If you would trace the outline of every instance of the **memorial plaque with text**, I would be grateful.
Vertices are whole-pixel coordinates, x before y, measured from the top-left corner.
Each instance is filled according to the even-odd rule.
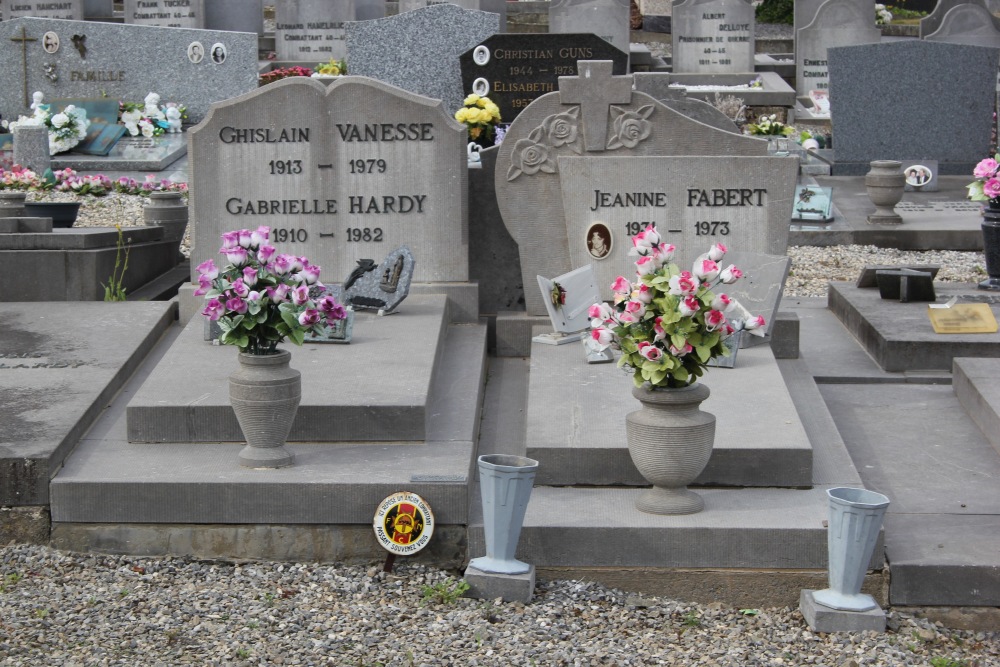
[[[0,0],[0,7],[2,11],[4,20],[8,20],[23,17],[31,17],[61,19],[66,20],[84,20],[84,0],[64,0],[60,1],[46,0]]]
[[[345,23],[355,20],[355,0],[339,0],[332,2],[325,0],[277,0],[275,8],[276,29],[274,34],[278,61],[301,61],[322,62],[331,59],[341,59],[347,56]]]
[[[489,97],[500,108],[502,123],[509,123],[537,97],[558,90],[558,76],[577,76],[577,60],[607,60],[613,62],[613,73],[619,75],[626,74],[628,55],[594,34],[539,34],[511,33],[494,35],[460,56],[464,90]]]
[[[754,71],[754,9],[747,0],[685,0],[673,7],[672,23],[673,73],[737,73]]]
[[[192,267],[208,259],[224,262],[218,253],[222,232],[265,225],[272,229],[271,240],[280,252],[307,257],[324,270],[321,279],[334,284],[346,278],[361,259],[379,260],[398,246],[408,245],[416,259],[415,281],[465,282],[468,276],[466,129],[444,109],[441,101],[422,97],[365,77],[344,77],[328,87],[312,79],[290,78],[214,106],[205,121],[188,132],[191,173],[190,207],[195,231]]]
[[[131,24],[163,27],[186,28],[200,29],[205,27],[205,17],[204,0],[125,0],[124,7],[125,22]]]

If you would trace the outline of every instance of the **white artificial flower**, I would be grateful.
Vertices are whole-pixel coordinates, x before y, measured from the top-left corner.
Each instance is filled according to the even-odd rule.
[[[69,121],[69,116],[64,113],[58,113],[51,117],[51,122],[53,126],[57,128],[61,128],[65,126]]]

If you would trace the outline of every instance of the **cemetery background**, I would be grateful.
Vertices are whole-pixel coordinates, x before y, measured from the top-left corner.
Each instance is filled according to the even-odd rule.
[[[896,375],[884,373],[870,363],[864,351],[859,355],[855,352],[850,354],[853,365],[849,367],[827,361],[831,355],[828,345],[839,352],[851,349],[851,338],[830,334],[839,330],[839,324],[831,319],[823,304],[814,301],[800,300],[794,309],[799,315],[800,336],[799,340],[801,355],[808,367],[804,374],[828,379],[835,378],[852,386],[851,391],[857,391],[857,385],[849,384],[861,377],[868,381],[874,378],[891,381],[901,379]],[[825,277],[839,276],[851,281],[856,277],[857,267],[851,267],[847,262],[856,260],[858,251],[840,249],[829,251],[820,251],[813,247],[792,249],[793,258],[799,258],[795,265],[794,275],[790,277],[784,307],[789,306],[789,297],[809,294],[808,290],[821,290]],[[946,264],[946,268],[957,280],[969,282],[978,279],[975,269],[977,254],[944,254],[929,258],[925,255],[916,256],[882,250],[872,250],[872,258],[864,263],[895,263],[901,261],[914,262],[918,256],[920,263],[942,261]],[[498,404],[503,405],[507,391],[517,394],[519,389],[510,390],[509,386],[520,387],[528,373],[524,362],[502,358],[491,359],[490,383],[498,386],[499,395],[487,395],[484,400],[485,405]],[[522,426],[517,423],[502,425],[505,413],[491,413],[488,409],[484,416],[488,420],[497,420],[493,427],[496,431],[492,435],[494,447],[504,441],[517,442],[519,436],[505,429],[519,430]],[[825,402],[837,404],[849,413],[860,408],[866,401],[850,397],[847,391],[841,393],[823,383],[821,390]],[[951,388],[928,384],[921,389],[927,396],[926,400],[939,401],[942,414],[962,410],[949,396]],[[825,181],[819,177],[818,183],[835,183],[844,189],[835,203],[845,217],[857,217],[857,198],[845,192],[851,188],[842,181],[833,180]],[[686,595],[693,599],[700,599],[697,585],[687,590],[683,582],[671,581],[662,584],[664,593],[669,594],[686,590]],[[854,424],[837,422],[837,430],[850,432],[860,440],[865,441],[867,435],[850,430],[864,428]],[[945,184],[954,199],[960,198],[960,182],[969,179],[958,177]],[[485,428],[480,437],[480,450],[491,445],[489,430]],[[976,435],[976,430],[963,430],[963,436],[970,441],[983,442]],[[162,322],[163,313],[154,311],[143,317],[149,317],[148,322]],[[631,583],[624,579],[615,579],[612,575],[611,582],[628,587]],[[906,392],[899,393],[902,403],[911,400]],[[926,382],[937,382],[933,374],[922,377]],[[799,238],[808,238],[809,230],[799,230]],[[971,262],[963,272],[957,265],[965,261]],[[978,450],[973,459],[987,455],[988,451]],[[913,198],[918,202],[932,199],[925,196]],[[176,175],[182,178],[184,166],[180,166]],[[911,382],[922,379],[911,375],[907,379]],[[794,362],[780,363],[784,366],[801,365]],[[558,576],[559,570],[552,570],[549,576]],[[847,232],[840,230],[840,238],[846,237]],[[810,272],[818,274],[815,278],[808,277]],[[823,340],[825,345],[817,345],[816,340]],[[884,396],[884,386],[877,393]],[[876,456],[874,448],[867,455]],[[716,375],[709,375],[709,384]],[[747,586],[744,581],[735,587]],[[934,226],[937,222],[929,222],[927,226]],[[808,332],[804,340],[801,331]],[[857,457],[859,453],[851,451],[852,456]],[[956,484],[953,478],[948,486]],[[796,291],[796,283],[802,291]],[[110,427],[111,422],[107,420],[106,425]],[[890,479],[881,483],[891,483]],[[867,453],[862,450],[861,457]],[[501,389],[506,385],[508,390]],[[856,185],[853,192],[857,193]]]

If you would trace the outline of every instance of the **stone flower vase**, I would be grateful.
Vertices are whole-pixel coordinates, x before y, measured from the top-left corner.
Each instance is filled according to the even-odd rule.
[[[238,354],[239,368],[230,376],[229,385],[230,401],[247,444],[239,454],[240,465],[253,468],[276,468],[292,465],[294,455],[284,447],[301,398],[301,376],[299,371],[289,368],[290,352],[280,349],[276,354],[264,355]]]
[[[829,509],[828,534],[829,588],[814,592],[813,599],[818,603],[833,609],[851,611],[868,611],[879,606],[870,595],[859,593],[880,531],[883,518],[890,501],[885,495],[863,489],[838,487],[827,490]]]
[[[485,455],[478,458],[478,464],[484,520],[484,530],[486,546],[486,556],[472,559],[469,565],[483,572],[507,574],[522,574],[530,571],[531,566],[514,558],[524,518],[538,467],[538,461],[524,457],[508,455]]]
[[[637,499],[636,508],[644,512],[656,514],[689,514],[701,511],[704,507],[703,498],[685,487],[698,477],[707,465],[713,449],[716,421],[715,416],[700,409],[700,404],[710,396],[710,390],[700,382],[681,388],[652,388],[648,385],[632,389],[633,396],[641,402],[642,408],[626,415],[626,436],[630,456],[642,476],[654,486]]]
[[[867,221],[873,224],[898,224],[902,222],[902,217],[895,213],[894,208],[902,199],[905,186],[905,176],[901,170],[902,162],[893,160],[877,160],[870,162],[870,170],[865,177],[865,184],[869,198],[876,207],[876,211],[868,216]]]
[[[0,218],[17,218],[25,216],[25,204],[27,193],[22,191],[12,191],[6,190],[0,192]]]
[[[994,208],[990,206],[984,210],[982,228],[986,269],[988,278],[978,284],[978,289],[1000,291],[1000,208]]]
[[[144,224],[148,226],[159,226],[164,228],[163,240],[170,243],[175,257],[179,260],[183,259],[180,249],[189,220],[188,205],[184,202],[183,193],[174,191],[163,191],[149,193],[150,203],[144,206],[143,211]]]

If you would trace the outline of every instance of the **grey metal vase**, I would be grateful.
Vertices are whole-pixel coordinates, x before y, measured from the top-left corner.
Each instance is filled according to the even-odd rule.
[[[868,611],[879,606],[870,595],[860,593],[865,574],[879,536],[883,518],[890,501],[886,496],[875,492],[857,488],[837,487],[828,490],[829,506],[828,539],[829,577],[830,588],[814,592],[813,598],[816,602],[832,609],[851,611]]]
[[[637,469],[653,487],[640,495],[636,502],[636,508],[644,512],[658,514],[689,514],[701,511],[704,507],[704,499],[686,487],[698,477],[707,465],[713,449],[716,423],[715,416],[700,409],[700,404],[710,396],[710,390],[700,382],[681,388],[650,388],[646,385],[632,390],[633,396],[641,402],[642,408],[626,415],[626,434],[629,453]]]
[[[508,455],[485,455],[478,458],[478,462],[483,510],[486,556],[472,559],[469,565],[485,572],[507,574],[521,574],[529,572],[531,566],[514,558],[539,461],[524,457]]]
[[[240,353],[238,357],[240,366],[230,377],[230,400],[247,444],[239,453],[240,465],[253,468],[276,468],[292,465],[294,456],[285,446],[301,397],[301,377],[300,372],[289,367],[290,352],[281,349],[276,355],[255,355]]]

